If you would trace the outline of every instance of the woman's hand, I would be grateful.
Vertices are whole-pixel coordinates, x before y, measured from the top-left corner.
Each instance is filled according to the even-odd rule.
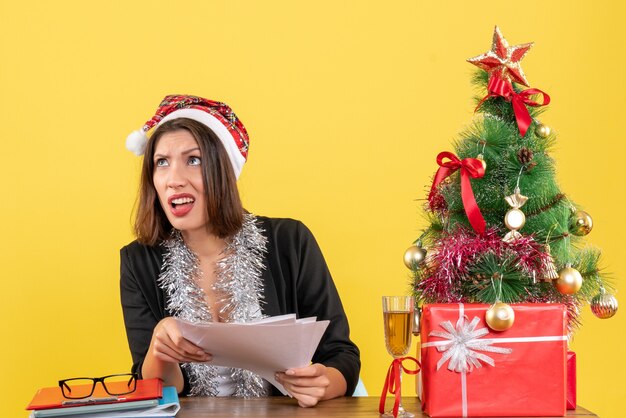
[[[292,396],[298,400],[298,404],[302,407],[310,407],[314,406],[321,400],[331,399],[345,394],[346,390],[346,384],[345,379],[341,373],[336,369],[316,363],[305,367],[289,369],[284,372],[280,372],[276,373],[276,378],[288,392]]]
[[[156,358],[162,361],[172,363],[195,362],[206,362],[212,359],[211,355],[205,352],[199,347],[184,338],[180,332],[177,323],[173,317],[166,317],[157,324],[154,330],[149,352]]]
[[[174,317],[166,317],[159,322],[154,329],[151,342],[142,367],[142,376],[144,379],[153,378],[158,378],[163,380],[165,386],[175,386],[179,393],[183,390],[184,382],[179,363],[184,362],[206,362],[212,359],[211,355],[205,352],[199,347],[182,337]]]

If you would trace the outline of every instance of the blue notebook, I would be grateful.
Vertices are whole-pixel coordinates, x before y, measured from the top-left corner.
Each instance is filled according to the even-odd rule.
[[[68,408],[58,408],[45,410],[33,411],[28,418],[52,418],[56,417],[89,418],[172,418],[178,413],[180,406],[176,389],[173,387],[163,387],[162,398],[158,400],[144,401],[128,402],[124,404],[108,404],[96,405]],[[123,405],[127,405],[125,409],[119,407]],[[144,404],[144,402],[153,402],[150,404]],[[132,409],[128,409],[129,405]]]

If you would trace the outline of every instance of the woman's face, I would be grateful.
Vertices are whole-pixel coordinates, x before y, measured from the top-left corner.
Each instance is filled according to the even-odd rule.
[[[178,130],[163,134],[158,140],[153,157],[154,165],[153,181],[162,207],[169,221],[173,227],[184,233],[192,233],[198,231],[206,231],[207,219],[205,193],[203,181],[201,151],[194,137],[186,130]]]

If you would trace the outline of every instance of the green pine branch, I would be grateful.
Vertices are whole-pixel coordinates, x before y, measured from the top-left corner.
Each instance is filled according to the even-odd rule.
[[[463,280],[463,292],[470,297],[472,301],[484,303],[494,303],[498,300],[508,303],[519,302],[525,300],[526,292],[526,288],[531,284],[531,280],[522,273],[515,264],[515,256],[509,253],[503,260],[492,253],[488,253],[480,257],[475,264],[470,267],[468,276]]]

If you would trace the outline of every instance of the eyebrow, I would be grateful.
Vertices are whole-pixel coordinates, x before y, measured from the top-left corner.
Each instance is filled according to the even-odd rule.
[[[195,147],[182,152],[181,151],[181,155],[186,155],[197,151],[197,152],[201,151],[199,147]],[[153,158],[160,158],[169,157],[169,155],[156,153]]]

